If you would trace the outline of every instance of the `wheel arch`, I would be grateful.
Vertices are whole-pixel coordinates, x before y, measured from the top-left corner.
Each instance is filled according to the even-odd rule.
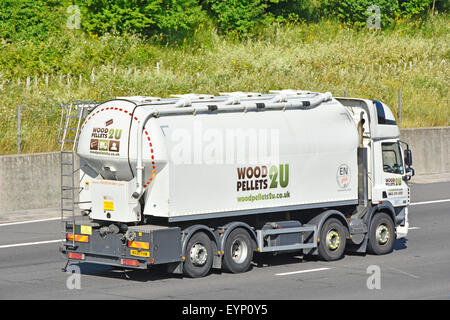
[[[343,225],[345,229],[346,234],[346,238],[349,238],[350,234],[350,227],[347,220],[343,214],[340,211],[332,209],[333,210],[327,210],[317,215],[309,221],[308,220],[308,224],[313,224],[317,226],[317,232],[320,234],[321,229],[326,220],[333,217],[333,218],[337,218]]]
[[[185,257],[186,249],[186,247],[191,237],[196,233],[202,231],[204,231],[207,236],[211,239],[211,242],[213,246],[213,254],[217,254],[219,246],[218,240],[216,236],[212,230],[208,227],[204,225],[197,224],[189,227],[183,230],[182,245],[182,257]]]
[[[320,234],[323,224],[330,218],[335,218],[339,220],[342,224],[344,228],[345,232],[345,238],[348,239],[350,238],[350,227],[348,222],[343,213],[339,211],[334,209],[329,209],[331,210],[326,210],[316,215],[306,223],[310,225],[315,225],[317,228],[318,239],[320,238]],[[303,249],[304,254],[317,255],[318,253],[318,246],[310,249]]]
[[[252,228],[247,224],[243,222],[231,222],[221,228],[221,229],[225,230],[224,231],[221,236],[219,242],[219,251],[223,254],[225,246],[226,241],[228,237],[231,232],[238,228],[242,228],[246,230],[249,234],[252,240],[253,250],[254,252],[257,248],[257,239],[256,234]]]
[[[395,210],[391,202],[389,201],[382,201],[384,202],[378,204],[374,206],[373,207],[371,211],[366,223],[368,228],[370,228],[370,225],[375,215],[382,212],[387,214],[391,219],[395,228],[397,224],[396,221],[396,217]]]

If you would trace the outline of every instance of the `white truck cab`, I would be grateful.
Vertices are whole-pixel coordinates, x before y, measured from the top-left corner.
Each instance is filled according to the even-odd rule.
[[[374,205],[381,205],[392,206],[397,220],[402,220],[402,223],[396,227],[397,238],[406,237],[408,229],[407,208],[410,202],[410,190],[408,182],[414,174],[414,170],[411,168],[412,162],[412,155],[407,143],[405,149],[401,148],[404,143],[399,140],[400,132],[393,114],[387,105],[376,100],[359,99],[349,98],[336,98],[350,110],[351,113],[363,120],[362,142],[368,153],[368,193],[367,197]]]

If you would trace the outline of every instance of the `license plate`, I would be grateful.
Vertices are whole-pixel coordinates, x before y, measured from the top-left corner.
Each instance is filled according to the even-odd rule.
[[[142,251],[134,250],[130,250],[130,254],[134,256],[145,257],[150,257],[150,252],[148,251]]]

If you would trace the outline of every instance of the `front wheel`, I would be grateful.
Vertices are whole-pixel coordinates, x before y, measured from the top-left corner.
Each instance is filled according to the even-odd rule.
[[[374,216],[370,225],[369,232],[369,236],[367,248],[368,252],[374,254],[379,255],[386,254],[392,251],[394,246],[395,238],[395,231],[393,222],[391,218],[385,212],[380,212]]]
[[[328,218],[322,226],[320,233],[320,240],[318,248],[318,252],[319,256],[322,260],[329,261],[338,260],[343,256],[345,248],[346,242],[346,236],[345,229],[342,223],[338,219],[334,218]]]

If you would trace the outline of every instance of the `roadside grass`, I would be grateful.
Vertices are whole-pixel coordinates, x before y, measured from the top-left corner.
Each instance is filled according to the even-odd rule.
[[[333,92],[333,96],[346,96],[378,99],[388,104],[397,116],[397,89],[402,89],[402,127],[450,126],[449,72],[450,44],[449,15],[434,17],[420,24],[400,20],[394,28],[384,31],[354,30],[332,21],[322,21],[316,24],[273,25],[260,30],[259,34],[244,40],[218,34],[213,28],[200,27],[194,38],[186,40],[185,45],[163,46],[132,35],[123,37],[105,36],[100,38],[78,30],[61,33],[40,44],[28,42],[1,44],[0,77],[0,154],[12,154],[17,152],[16,106],[21,105],[21,133],[23,153],[55,151],[60,149],[57,141],[60,111],[59,104],[76,100],[89,100],[102,101],[119,96],[144,95],[166,97],[171,94],[190,93],[206,93],[215,94],[226,91],[266,91],[286,88]]]

